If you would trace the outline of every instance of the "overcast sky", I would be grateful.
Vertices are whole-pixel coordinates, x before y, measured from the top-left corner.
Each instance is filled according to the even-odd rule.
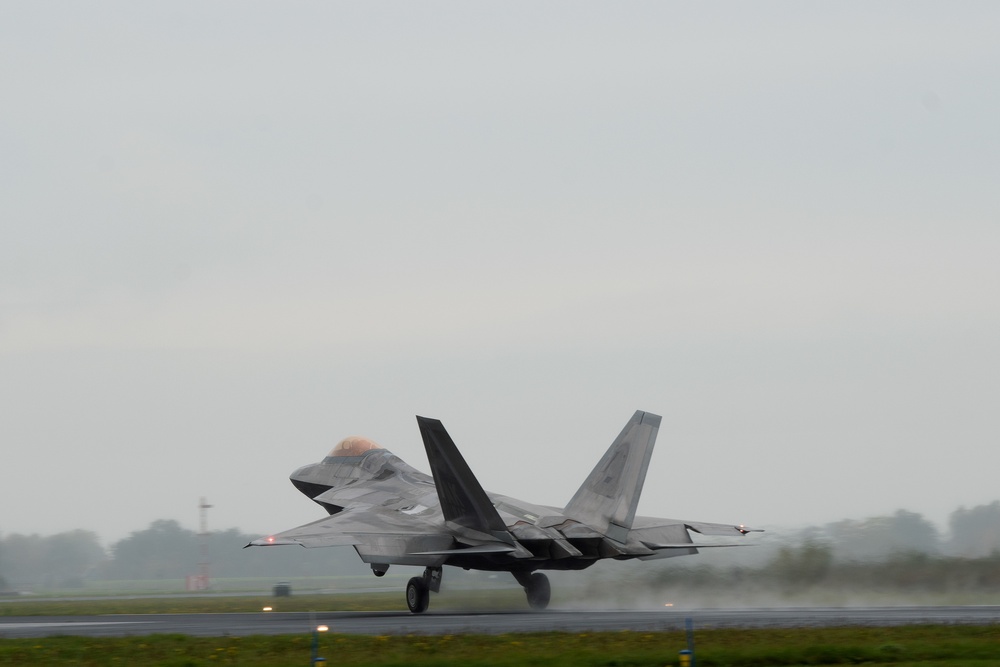
[[[87,529],[112,542],[163,517],[196,528],[199,496],[213,504],[209,526],[265,534],[319,518],[323,512],[287,482],[293,468],[321,459],[343,436],[363,433],[427,472],[414,414],[441,418],[486,489],[545,504],[564,505],[636,408],[664,415],[639,513],[776,528],[912,510],[942,525],[953,509],[997,500],[1000,462],[1000,5],[991,2],[723,3],[0,2],[0,533]]]

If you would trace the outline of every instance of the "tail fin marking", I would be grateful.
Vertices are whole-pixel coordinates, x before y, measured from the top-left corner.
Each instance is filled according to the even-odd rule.
[[[589,526],[618,543],[624,544],[632,525],[661,420],[660,416],[637,410],[624,428],[565,508],[566,515]]]

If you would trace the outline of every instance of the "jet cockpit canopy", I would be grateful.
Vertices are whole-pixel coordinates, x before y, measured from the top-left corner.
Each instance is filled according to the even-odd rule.
[[[360,456],[368,451],[379,449],[384,449],[379,445],[370,439],[360,436],[350,436],[340,441],[330,452],[329,457],[353,457]]]

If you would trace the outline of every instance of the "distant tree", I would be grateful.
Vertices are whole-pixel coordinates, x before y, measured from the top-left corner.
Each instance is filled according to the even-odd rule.
[[[181,527],[176,520],[156,520],[145,530],[134,532],[111,546],[112,559],[106,570],[106,577],[117,579],[151,579],[180,578],[197,573],[199,557],[197,534]]]
[[[56,534],[46,539],[44,567],[54,576],[56,586],[62,587],[81,587],[83,583],[106,558],[106,552],[99,542],[98,536],[94,532],[83,530],[75,530]]]
[[[107,555],[92,531],[74,530],[49,536],[10,534],[0,540],[4,558],[5,575],[10,585],[20,588],[80,587],[85,579],[91,576]]]
[[[775,558],[769,566],[769,570],[773,577],[786,585],[801,586],[819,583],[827,576],[833,562],[833,555],[830,545],[815,541],[808,541],[799,547],[782,547]]]
[[[941,551],[941,541],[937,528],[919,514],[900,509],[893,516],[873,517],[862,521],[846,520],[827,525],[823,532],[831,544],[837,557],[842,560],[864,560],[883,559],[890,556],[915,552],[919,553],[936,554]]]
[[[43,562],[44,557],[43,538],[38,535],[26,535],[14,533],[6,535],[3,540],[5,559],[5,571],[10,584],[18,588],[37,588],[45,585],[45,573],[38,565]]]
[[[968,509],[961,507],[953,512],[949,518],[950,539],[949,550],[956,555],[975,558],[985,557],[1000,550],[1000,500],[987,505],[981,505]]]

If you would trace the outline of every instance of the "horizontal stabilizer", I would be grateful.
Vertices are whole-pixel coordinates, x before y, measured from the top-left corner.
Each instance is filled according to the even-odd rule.
[[[679,549],[729,547],[737,547],[756,546],[752,544],[716,544],[694,543],[672,543],[668,544],[654,543],[643,541],[642,544],[648,548],[654,550],[675,549]]]
[[[410,555],[445,555],[449,556],[454,555],[511,553],[517,550],[515,547],[507,545],[499,545],[484,545],[422,552],[416,552]]]
[[[763,529],[756,529],[748,528],[742,525],[733,525],[689,522],[685,522],[685,527],[703,535],[730,535],[739,534],[744,535],[751,532],[764,532]]]

